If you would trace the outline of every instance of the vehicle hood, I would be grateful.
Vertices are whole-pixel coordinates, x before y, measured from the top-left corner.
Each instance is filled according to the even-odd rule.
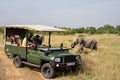
[[[52,48],[39,48],[40,50],[45,51],[56,51],[65,50],[69,50],[69,48],[63,48],[65,47],[61,48],[62,47],[54,48],[56,47]]]
[[[47,56],[52,56],[57,57],[58,56],[62,56],[75,55],[75,54],[69,52],[69,48],[61,48],[57,47],[59,48],[41,48],[40,50],[44,51],[45,52],[49,52],[49,55]]]

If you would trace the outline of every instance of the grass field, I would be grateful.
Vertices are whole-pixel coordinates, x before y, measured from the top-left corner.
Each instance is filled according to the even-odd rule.
[[[86,49],[81,53],[76,53],[78,47],[78,46],[71,50],[70,51],[81,55],[82,59],[82,63],[80,71],[79,70],[78,74],[74,74],[74,75],[70,73],[68,74],[62,73],[54,79],[57,80],[120,80],[120,37],[119,35],[107,34],[101,34],[99,35],[87,35],[85,36],[90,36],[96,39],[98,43],[98,51],[92,51],[88,49]],[[51,38],[51,45],[54,46],[60,46],[60,43],[63,43],[65,47],[70,47],[71,42],[77,37],[81,35],[79,34],[75,34],[77,35],[52,35]],[[26,68],[22,68],[22,74],[26,73],[30,73],[28,74],[30,75],[26,74],[26,76],[31,77],[32,74],[34,75],[33,77],[35,77],[34,72],[33,74],[32,72],[31,74],[30,69],[25,67]],[[48,40],[48,36],[45,36],[45,39],[43,44],[47,45]],[[0,72],[5,63],[1,63],[1,58],[0,60],[0,64],[3,64],[0,67]],[[27,80],[30,80],[35,79],[33,78],[29,79]],[[0,40],[1,43],[4,40]],[[39,76],[35,76],[37,77],[35,78],[39,78]],[[0,49],[1,50],[3,50],[3,48]],[[38,79],[37,79],[35,80],[40,80]]]

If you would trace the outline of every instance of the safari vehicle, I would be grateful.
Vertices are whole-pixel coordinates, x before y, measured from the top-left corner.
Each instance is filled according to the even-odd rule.
[[[4,26],[5,38],[5,52],[7,56],[11,56],[13,58],[13,62],[16,67],[19,68],[24,66],[25,64],[28,65],[40,68],[42,75],[46,78],[53,78],[55,75],[56,69],[68,68],[72,69],[77,67],[81,63],[81,59],[80,55],[77,55],[69,52],[69,48],[64,48],[62,43],[59,47],[52,47],[50,43],[51,39],[51,33],[56,32],[64,32],[65,30],[60,29],[47,26],[37,25],[6,25]],[[28,40],[28,35],[32,29],[32,31],[36,31],[47,32],[49,34],[48,45],[49,46],[41,46],[41,47],[36,45],[35,47],[36,47],[35,49],[31,49],[27,43],[26,41],[26,46],[21,46],[23,39],[25,36]],[[14,37],[16,41],[14,42],[11,41],[10,36],[10,35],[14,34]],[[18,42],[19,40],[19,44]]]

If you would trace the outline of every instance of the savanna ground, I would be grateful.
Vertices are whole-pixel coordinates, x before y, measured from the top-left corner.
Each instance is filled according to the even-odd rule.
[[[85,36],[90,36],[96,39],[98,43],[98,51],[92,51],[88,49],[83,49],[85,50],[81,53],[76,53],[78,46],[77,46],[73,49],[69,51],[78,54],[80,54],[82,59],[82,64],[80,68],[80,69],[77,74],[65,73],[63,72],[60,74],[55,78],[52,80],[120,80],[120,37],[119,35],[105,34],[101,34],[99,35],[87,35]],[[43,79],[39,71],[35,69],[36,70],[34,70],[29,67],[19,68],[15,68],[12,62],[12,59],[8,59],[3,51],[3,41],[1,36],[0,41],[0,45],[1,43],[0,50],[0,80],[43,80]],[[71,42],[77,37],[81,35],[79,34],[75,34],[77,35],[52,35],[51,42],[52,46],[59,46],[61,42],[62,43],[63,43],[65,47],[70,47]],[[48,36],[45,36],[45,39],[43,44],[47,44],[48,40]],[[10,73],[11,72],[13,73]]]

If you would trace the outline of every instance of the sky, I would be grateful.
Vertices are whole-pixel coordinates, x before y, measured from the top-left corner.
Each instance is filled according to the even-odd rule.
[[[0,26],[4,25],[19,24],[44,25],[53,26],[68,27],[72,28],[87,27],[93,26],[94,27],[100,27],[106,25],[104,24],[109,24],[113,26],[120,25],[120,0],[0,0]]]

